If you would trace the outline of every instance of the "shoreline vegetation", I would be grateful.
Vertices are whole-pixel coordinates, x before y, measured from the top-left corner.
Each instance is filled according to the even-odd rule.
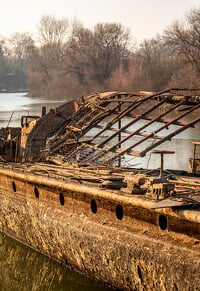
[[[0,38],[0,93],[23,92],[28,88],[28,96],[35,98],[55,99],[68,101],[78,97],[93,93],[113,90],[126,91],[138,91],[142,90],[158,92],[170,87],[183,88],[200,88],[200,9],[193,9],[187,13],[184,20],[175,22],[154,38],[144,40],[139,44],[132,38],[130,30],[119,23],[99,23],[92,29],[85,28],[76,18],[71,21],[65,18],[60,19],[50,16],[43,16],[39,23],[37,33],[34,37],[29,33],[15,33],[10,39]]]

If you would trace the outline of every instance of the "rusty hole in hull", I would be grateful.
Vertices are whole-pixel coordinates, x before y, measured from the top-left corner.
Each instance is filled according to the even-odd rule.
[[[168,220],[166,216],[164,215],[159,215],[158,220],[158,224],[161,230],[166,230],[168,227]]]
[[[60,193],[59,196],[60,205],[63,206],[64,206],[65,202],[64,196],[63,193]]]
[[[35,185],[34,189],[34,193],[36,198],[39,199],[39,191],[37,187]]]
[[[123,208],[121,204],[118,204],[116,207],[116,215],[117,219],[122,220],[123,218]]]
[[[93,198],[91,201],[91,209],[92,213],[96,214],[97,212],[97,204],[95,200]]]
[[[16,184],[13,180],[12,182],[12,186],[13,192],[16,192],[17,191]]]

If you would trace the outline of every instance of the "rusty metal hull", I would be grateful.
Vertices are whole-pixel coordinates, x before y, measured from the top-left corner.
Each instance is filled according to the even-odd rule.
[[[200,212],[193,210],[151,210],[154,201],[147,200],[139,196],[128,195],[117,191],[113,191],[76,183],[66,179],[33,173],[29,170],[0,168],[0,230],[45,254],[63,263],[68,264],[86,275],[123,290],[198,290],[200,283],[199,271],[200,265]]]

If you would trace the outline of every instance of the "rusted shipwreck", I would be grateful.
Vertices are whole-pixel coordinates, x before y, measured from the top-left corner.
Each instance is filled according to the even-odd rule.
[[[200,138],[198,129],[200,102],[200,90],[172,89],[158,93],[140,92],[108,92],[79,98],[51,110],[47,115],[43,107],[42,116],[22,116],[20,128],[1,128],[0,133],[0,230],[43,253],[73,267],[88,276],[94,278],[114,287],[125,290],[198,290],[200,283],[200,199],[199,158],[196,153]],[[190,173],[165,170],[164,158],[176,159],[176,152],[171,146],[172,139],[186,130],[197,130],[194,155],[190,161]],[[147,153],[157,154],[161,163],[158,169],[147,169],[137,166],[136,159],[143,159]],[[186,174],[180,177],[176,174]]]

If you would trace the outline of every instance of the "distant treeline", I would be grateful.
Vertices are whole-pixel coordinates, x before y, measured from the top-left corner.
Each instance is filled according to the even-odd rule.
[[[121,90],[136,91],[140,90],[159,91],[171,87],[189,88],[200,87],[200,9],[193,9],[186,16],[184,22],[177,21],[165,30],[162,35],[157,35],[154,39],[145,40],[139,45],[134,44],[128,29],[117,23],[99,23],[92,29],[85,28],[78,20],[57,19],[51,16],[43,16],[38,26],[37,37],[36,41],[27,33],[17,33],[10,39],[1,38],[0,45],[0,91],[22,91],[29,87],[29,94],[36,97],[42,97],[62,99],[71,99],[83,95],[101,91],[114,90]]]

